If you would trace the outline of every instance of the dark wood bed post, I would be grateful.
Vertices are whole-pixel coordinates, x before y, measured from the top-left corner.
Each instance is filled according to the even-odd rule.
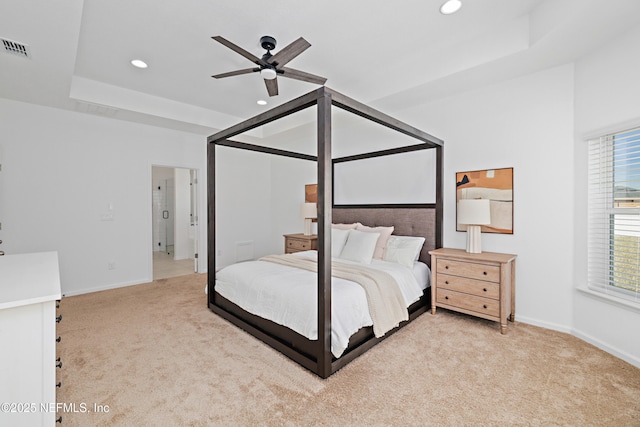
[[[208,286],[207,290],[208,294],[208,304],[212,303],[214,294],[215,286],[216,259],[215,230],[215,214],[216,210],[215,201],[215,155],[216,145],[212,143],[207,143],[207,149],[208,163],[207,167],[208,205],[208,216],[207,220],[208,240]]]
[[[443,196],[443,170],[444,166],[443,161],[443,155],[444,151],[442,145],[438,145],[436,148],[436,215],[435,222],[436,220],[435,235],[435,244],[436,248],[441,248],[443,244],[443,207],[444,203]]]
[[[318,198],[318,233],[319,237],[318,244],[318,315],[317,319],[318,341],[318,374],[323,378],[329,377],[332,372],[331,331],[331,246],[332,198],[332,148],[331,131],[332,127],[331,114],[332,102],[330,94],[322,91],[317,104],[317,153],[318,157],[317,166]]]

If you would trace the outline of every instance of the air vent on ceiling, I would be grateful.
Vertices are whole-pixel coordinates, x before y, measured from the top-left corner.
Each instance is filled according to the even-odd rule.
[[[8,53],[28,58],[31,58],[29,46],[25,44],[13,41],[7,39],[1,38],[5,53]]]
[[[81,112],[94,114],[99,115],[112,117],[116,115],[119,110],[115,108],[109,106],[92,103],[78,100],[76,100],[76,110]]]

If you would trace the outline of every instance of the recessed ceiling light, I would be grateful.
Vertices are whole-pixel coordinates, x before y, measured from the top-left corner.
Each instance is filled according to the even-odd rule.
[[[440,8],[440,12],[443,14],[447,15],[452,14],[456,12],[461,8],[462,4],[463,3],[459,0],[447,0]]]
[[[267,105],[267,101],[263,100],[258,100],[257,103],[259,105]]]
[[[147,63],[139,59],[135,59],[131,61],[131,63],[132,65],[138,68],[142,68],[143,69],[148,67]]]

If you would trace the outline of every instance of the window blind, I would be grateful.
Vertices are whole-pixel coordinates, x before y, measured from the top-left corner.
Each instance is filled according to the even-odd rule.
[[[640,303],[640,127],[617,133],[603,136],[589,141],[588,192],[588,287],[593,290]]]

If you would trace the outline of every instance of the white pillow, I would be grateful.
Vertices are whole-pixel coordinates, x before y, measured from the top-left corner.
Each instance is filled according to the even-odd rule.
[[[345,245],[339,257],[340,258],[366,264],[370,264],[374,253],[379,235],[379,233],[365,232],[354,230],[349,230],[349,234]]]
[[[339,257],[347,241],[349,234],[350,230],[346,229],[332,228],[331,233],[331,247],[332,257]]]
[[[395,262],[413,269],[414,262],[418,260],[422,247],[425,241],[425,237],[397,236],[391,235],[388,241],[384,257],[385,261]]]
[[[345,230],[356,229],[356,228],[359,223],[344,224],[342,223],[333,223],[332,226],[332,228],[337,229],[341,229]]]
[[[378,227],[370,227],[357,223],[356,230],[366,232],[379,233],[380,236],[377,242],[373,257],[375,259],[383,259],[384,254],[387,244],[389,238],[394,230],[394,226],[386,227],[382,226]]]

